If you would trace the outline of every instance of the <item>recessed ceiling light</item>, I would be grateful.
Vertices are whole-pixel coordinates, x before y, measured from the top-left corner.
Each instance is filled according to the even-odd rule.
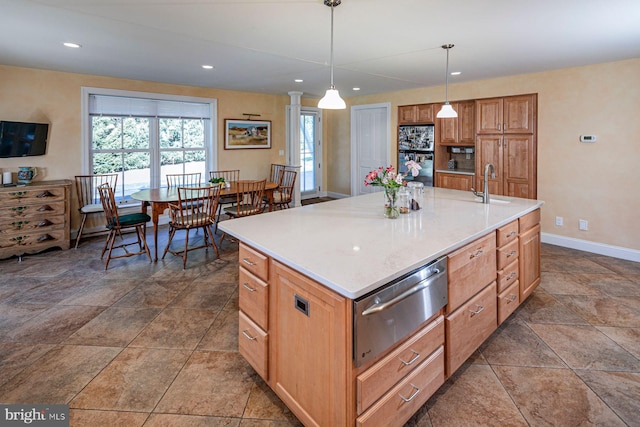
[[[451,75],[456,76],[456,75],[460,75],[462,73],[459,71],[454,71],[456,72],[451,72]]]
[[[205,69],[209,70],[214,69],[214,66],[210,65],[202,65],[202,68]]]
[[[64,42],[63,45],[70,48],[80,48],[81,46],[81,45],[76,43],[70,42]]]
[[[299,83],[301,83],[305,80],[301,79],[295,79],[294,82]]]
[[[361,89],[358,87],[354,87],[353,89],[354,91],[358,91]]]

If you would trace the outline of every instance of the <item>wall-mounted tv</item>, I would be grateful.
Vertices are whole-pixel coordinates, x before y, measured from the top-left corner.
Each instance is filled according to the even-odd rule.
[[[6,121],[0,121],[0,158],[34,156],[44,155],[46,152],[46,147],[49,125],[40,123],[30,123]]]

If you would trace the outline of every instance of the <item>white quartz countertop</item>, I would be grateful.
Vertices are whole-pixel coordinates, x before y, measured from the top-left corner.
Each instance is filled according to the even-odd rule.
[[[219,228],[258,250],[304,274],[347,298],[356,299],[403,275],[480,237],[541,206],[544,202],[535,200],[494,196],[490,204],[480,203],[470,192],[428,187],[425,190],[423,209],[402,215],[397,219],[388,219],[383,216],[383,195],[379,193],[347,198],[243,218],[220,222]]]

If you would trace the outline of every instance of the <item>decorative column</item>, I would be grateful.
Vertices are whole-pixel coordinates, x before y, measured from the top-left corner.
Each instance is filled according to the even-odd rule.
[[[288,115],[287,143],[286,146],[286,163],[288,166],[295,167],[298,173],[293,198],[294,207],[301,206],[300,187],[301,180],[300,177],[300,130],[301,96],[304,92],[296,91],[288,92],[290,99],[290,104],[287,109]]]

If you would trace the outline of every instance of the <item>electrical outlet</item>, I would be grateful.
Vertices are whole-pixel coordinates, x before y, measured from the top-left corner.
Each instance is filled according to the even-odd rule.
[[[563,217],[557,216],[555,218],[555,225],[559,227],[562,227],[563,225]]]
[[[589,221],[580,219],[579,222],[579,230],[583,231],[587,231],[588,229],[588,222]]]

